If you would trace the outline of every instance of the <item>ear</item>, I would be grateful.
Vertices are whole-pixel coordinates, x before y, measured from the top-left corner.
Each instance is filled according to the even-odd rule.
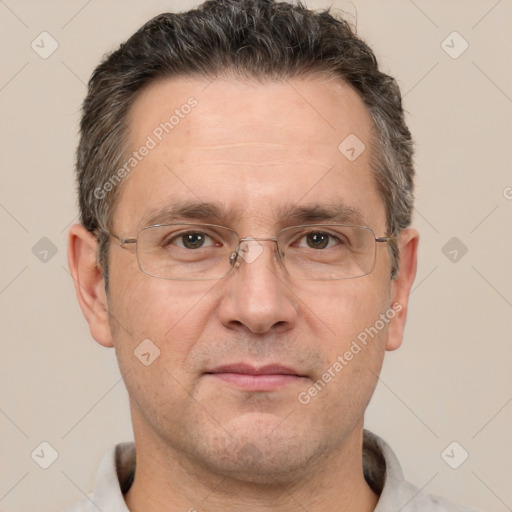
[[[391,308],[397,313],[391,321],[389,325],[388,338],[386,349],[390,351],[395,350],[401,346],[402,342],[407,314],[409,295],[416,275],[417,265],[417,254],[419,239],[419,233],[414,229],[406,229],[401,231],[398,242],[400,258],[398,275],[392,283],[391,298]]]
[[[68,263],[74,283],[79,304],[88,323],[91,334],[98,343],[106,347],[113,347],[113,342],[109,323],[108,310],[108,303],[105,288],[105,283],[97,261],[98,242],[96,236],[88,231],[83,225],[76,224],[70,228],[68,239]]]

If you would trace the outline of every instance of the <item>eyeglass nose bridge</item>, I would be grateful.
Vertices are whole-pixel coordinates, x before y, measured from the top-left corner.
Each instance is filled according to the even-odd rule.
[[[241,258],[248,263],[254,262],[263,252],[263,247],[257,242],[264,241],[270,241],[276,243],[279,259],[280,261],[283,255],[282,254],[278,244],[278,239],[274,237],[244,237],[239,240],[236,250],[229,256],[229,263],[235,268],[239,268],[241,263]]]

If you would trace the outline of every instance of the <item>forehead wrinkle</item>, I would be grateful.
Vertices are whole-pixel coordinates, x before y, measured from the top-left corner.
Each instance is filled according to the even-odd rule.
[[[305,164],[310,164],[327,168],[332,158],[340,156],[337,147],[337,143],[316,143],[306,146],[302,144],[260,143],[221,143],[207,146],[190,144],[180,144],[179,148],[168,148],[168,154],[179,163],[189,165],[193,162],[202,165],[210,165],[237,164],[242,163],[258,165],[263,161],[271,163],[276,162],[286,164],[294,163]]]
[[[215,166],[215,165],[224,166],[234,165],[252,167],[256,168],[261,167],[296,164],[304,165],[309,164],[313,165],[319,168],[323,168],[327,169],[332,168],[332,164],[330,165],[314,161],[300,160],[278,159],[276,156],[276,159],[270,160],[263,160],[259,157],[257,161],[246,159],[248,158],[222,160],[218,159],[211,161],[201,161],[194,164],[193,166],[189,165],[186,167],[175,167],[177,173],[188,170],[193,170],[198,167],[206,165]]]
[[[219,149],[228,149],[233,148],[235,149],[248,147],[251,148],[261,148],[282,149],[283,147],[288,148],[302,148],[302,144],[290,144],[274,142],[245,141],[244,142],[240,142],[218,143],[206,145],[186,144],[182,144],[180,148],[189,148],[195,151],[209,151]]]

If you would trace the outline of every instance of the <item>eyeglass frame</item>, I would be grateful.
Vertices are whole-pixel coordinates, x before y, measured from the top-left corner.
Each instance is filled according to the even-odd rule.
[[[295,276],[290,273],[282,259],[282,252],[279,246],[277,237],[245,237],[241,238],[237,231],[229,227],[215,224],[205,223],[191,223],[184,222],[180,223],[174,223],[156,224],[143,227],[139,230],[136,237],[129,238],[121,237],[108,230],[102,230],[103,233],[115,239],[120,243],[120,247],[126,249],[126,244],[137,244],[138,239],[141,232],[147,229],[171,226],[202,226],[214,228],[219,228],[231,231],[237,236],[238,242],[235,251],[230,254],[229,261],[231,267],[223,276],[212,278],[174,278],[158,276],[147,272],[142,268],[139,259],[139,255],[137,249],[135,253],[139,269],[146,275],[159,279],[182,281],[220,280],[226,277],[233,269],[240,267],[240,249],[242,242],[259,241],[272,241],[276,243],[277,251],[280,262],[289,276],[299,279],[310,280],[334,280],[355,279],[360,277],[364,277],[372,273],[375,267],[377,243],[389,243],[396,238],[396,234],[391,234],[384,237],[377,237],[373,229],[367,226],[344,224],[308,224],[289,226],[282,229],[276,234],[278,235],[283,231],[299,228],[318,227],[343,227],[363,229],[368,230],[373,236],[375,243],[375,256],[373,262],[372,268],[365,274],[358,276],[343,277],[335,279],[314,279],[302,278]]]

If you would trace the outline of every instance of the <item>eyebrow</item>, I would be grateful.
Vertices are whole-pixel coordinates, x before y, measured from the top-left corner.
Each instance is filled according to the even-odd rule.
[[[160,208],[153,208],[144,215],[139,224],[139,229],[156,224],[164,224],[178,222],[203,222],[230,226],[234,220],[241,217],[242,212],[226,208],[222,203],[194,201],[177,201]],[[320,223],[324,222],[357,225],[366,225],[366,218],[360,211],[353,207],[341,204],[321,203],[314,203],[299,206],[295,204],[290,204],[274,208],[273,213],[277,226],[296,225],[311,223]]]
[[[196,201],[178,201],[160,208],[154,208],[150,210],[144,215],[139,224],[139,229],[150,225],[172,223],[178,221],[198,221],[210,223],[217,223],[221,224],[230,222],[235,213],[227,210],[221,203],[215,203]]]
[[[276,218],[286,220],[286,222],[293,222],[294,224],[332,222],[333,223],[359,225],[366,225],[365,216],[357,209],[353,207],[339,203],[334,204],[328,203],[316,204],[307,204],[302,206],[290,205],[278,208],[276,212]],[[282,223],[282,220],[277,221]]]

